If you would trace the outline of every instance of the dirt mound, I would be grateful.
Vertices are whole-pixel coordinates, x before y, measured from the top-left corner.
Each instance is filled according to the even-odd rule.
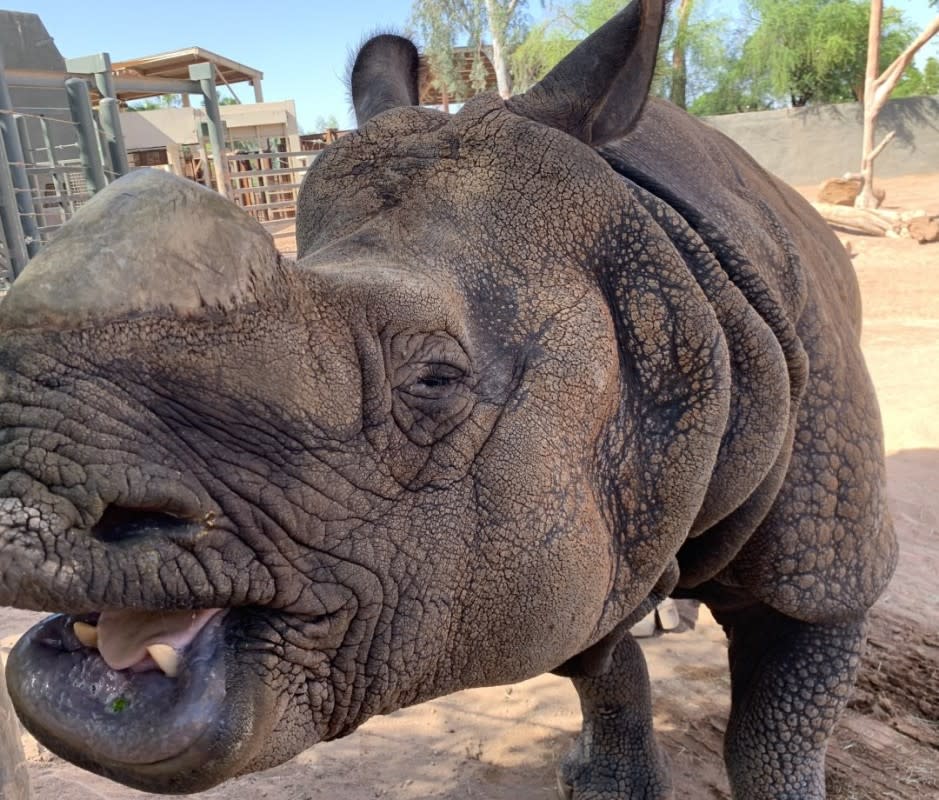
[[[939,749],[939,633],[925,633],[879,609],[873,615],[873,624],[854,697],[849,706],[853,710],[869,715],[917,741]]]

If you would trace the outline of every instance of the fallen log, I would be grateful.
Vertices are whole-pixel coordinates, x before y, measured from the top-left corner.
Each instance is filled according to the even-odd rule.
[[[4,800],[30,800],[32,793],[21,741],[20,727],[8,695],[5,680],[0,668],[0,797]]]
[[[878,236],[911,238],[920,243],[939,242],[939,218],[932,218],[923,210],[905,211],[853,207],[817,202],[812,204],[821,216],[831,225],[850,232]]]
[[[895,223],[874,210],[826,203],[812,203],[813,206],[825,220],[831,224],[854,231],[876,236],[887,236],[888,232],[896,234]]]

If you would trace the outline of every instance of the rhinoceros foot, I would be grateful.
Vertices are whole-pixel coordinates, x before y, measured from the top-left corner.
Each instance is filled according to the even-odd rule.
[[[557,773],[558,794],[561,800],[676,800],[668,771],[668,759],[661,747],[651,740],[648,748],[642,748],[644,752],[615,754],[611,752],[608,759],[587,761],[582,734],[568,755],[559,767]]]
[[[606,672],[598,675],[586,674],[572,676],[579,695],[584,716],[583,728],[573,747],[558,767],[558,784],[563,800],[674,800],[667,755],[654,737],[649,679],[642,653],[634,637],[628,634],[616,646]]]

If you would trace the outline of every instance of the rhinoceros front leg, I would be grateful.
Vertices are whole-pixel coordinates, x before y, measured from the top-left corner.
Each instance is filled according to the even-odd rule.
[[[616,647],[608,670],[598,677],[571,675],[579,696],[583,714],[583,727],[574,747],[561,764],[559,771],[559,789],[564,800],[670,800],[673,796],[665,755],[653,735],[651,695],[648,672],[641,649],[633,637],[627,634]]]
[[[865,638],[864,620],[839,624],[811,624],[792,619],[762,605],[729,614],[714,613],[729,635],[732,690],[732,708],[723,749],[734,800],[825,800],[825,753],[830,735],[852,691]]]

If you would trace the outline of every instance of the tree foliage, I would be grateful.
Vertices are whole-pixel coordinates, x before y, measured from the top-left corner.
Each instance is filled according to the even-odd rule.
[[[692,3],[672,3],[672,11],[666,21],[653,90],[657,94],[676,98],[694,97],[714,87],[718,73],[731,61],[726,42],[731,38],[730,19],[722,14],[721,4],[713,0],[696,0]],[[583,39],[621,10],[625,4],[625,0],[574,0],[552,5],[545,20],[533,27],[526,38],[515,52],[512,63],[517,88],[526,88],[539,80]],[[685,24],[681,24],[681,8],[689,9]],[[676,50],[681,50],[684,58],[675,58]],[[683,93],[679,87],[683,81],[686,87]]]
[[[680,22],[680,10],[690,8],[687,2],[674,2],[663,35],[659,65],[653,91],[686,106],[693,114],[708,115],[751,111],[777,107],[858,100],[862,99],[870,9],[868,0],[746,0],[734,18],[727,15],[727,5],[713,0],[693,0],[684,26]],[[525,88],[541,78],[582,39],[623,8],[624,0],[559,0],[542,22],[533,27],[514,55],[512,62],[517,88]],[[916,31],[894,7],[885,10],[881,56],[882,68],[888,65],[913,39]],[[899,95],[935,92],[935,83],[927,79],[924,71],[912,70],[899,91]]]
[[[935,57],[929,57],[922,70],[912,64],[908,69],[892,94],[893,97],[907,97],[927,95],[939,95],[939,60]]]
[[[477,92],[485,89],[486,73],[482,55],[486,51],[495,69],[500,93],[504,96],[511,94],[512,84],[508,63],[512,52],[524,36],[525,28],[524,11],[528,0],[412,0],[410,27],[422,45],[434,78],[435,88],[451,96],[466,94],[468,89]],[[474,51],[469,88],[463,85],[453,54],[455,47],[469,47]]]
[[[127,104],[127,110],[132,111],[143,111],[182,107],[182,96],[177,94],[166,94],[147,99],[132,101]]]
[[[512,67],[517,90],[525,90],[541,79],[580,42],[623,8],[624,0],[576,0],[571,3],[550,5],[545,19],[533,27],[515,50],[512,59]]]
[[[339,123],[335,115],[324,116],[320,115],[316,117],[314,124],[315,128],[315,132],[320,133],[333,129],[339,129]]]
[[[759,22],[744,44],[741,63],[744,73],[754,76],[758,86],[775,100],[799,107],[807,104],[862,100],[870,10],[869,0],[749,0],[749,5]],[[881,68],[888,66],[914,38],[916,32],[904,21],[901,11],[888,7],[885,11],[881,47]]]

